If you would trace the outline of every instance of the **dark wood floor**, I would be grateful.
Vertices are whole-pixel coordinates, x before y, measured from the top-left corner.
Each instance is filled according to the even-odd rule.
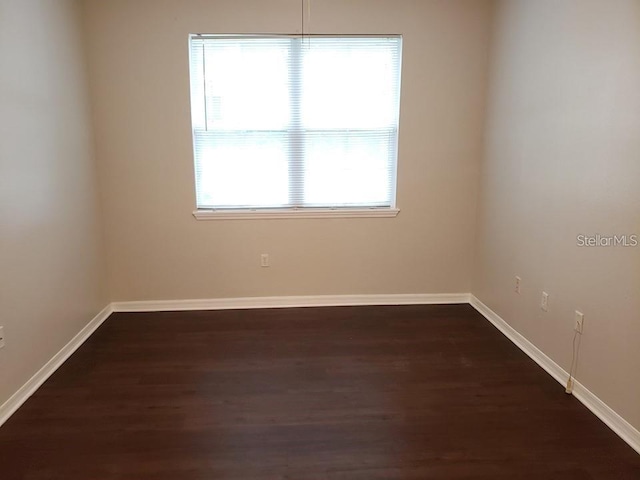
[[[285,479],[303,480],[348,479],[368,480],[429,479],[640,479],[640,457],[480,316],[469,306],[366,307],[142,314],[115,314],[0,430],[0,479],[29,479],[100,480]]]

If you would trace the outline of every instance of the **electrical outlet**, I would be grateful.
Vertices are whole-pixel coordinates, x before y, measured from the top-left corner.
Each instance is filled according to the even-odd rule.
[[[515,279],[515,293],[520,294],[521,292],[521,278],[518,276],[516,276]]]
[[[542,293],[541,304],[540,306],[543,311],[547,312],[548,310],[548,308],[549,294],[543,291]]]
[[[262,254],[261,257],[261,267],[268,267],[270,266],[269,255],[267,254]]]
[[[5,346],[4,327],[2,326],[0,326],[0,349],[4,347]]]
[[[581,334],[583,333],[584,319],[584,314],[576,310],[575,313],[575,324],[574,329],[577,333]]]

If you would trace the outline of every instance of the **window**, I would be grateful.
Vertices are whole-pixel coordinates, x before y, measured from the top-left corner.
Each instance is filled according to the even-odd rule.
[[[198,216],[243,213],[275,215],[292,212],[315,215],[395,214],[397,149],[402,39],[398,36],[216,36],[192,35],[190,39],[192,114]]]

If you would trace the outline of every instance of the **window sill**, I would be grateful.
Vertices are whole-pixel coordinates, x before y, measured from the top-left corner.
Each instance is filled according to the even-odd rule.
[[[389,218],[396,217],[400,211],[399,209],[385,208],[363,208],[361,209],[306,209],[290,210],[286,209],[280,210],[275,209],[255,210],[210,210],[200,209],[193,212],[193,216],[198,220],[238,220],[261,219],[283,219],[300,218],[304,219],[321,218]]]

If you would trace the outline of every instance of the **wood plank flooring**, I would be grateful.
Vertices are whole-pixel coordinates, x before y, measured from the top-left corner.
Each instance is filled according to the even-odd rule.
[[[468,305],[318,308],[174,313],[114,314],[78,352],[0,429],[0,477],[4,480],[95,480],[112,479],[145,480],[279,479],[310,480],[526,479],[545,480],[640,479],[640,457],[620,439]]]

